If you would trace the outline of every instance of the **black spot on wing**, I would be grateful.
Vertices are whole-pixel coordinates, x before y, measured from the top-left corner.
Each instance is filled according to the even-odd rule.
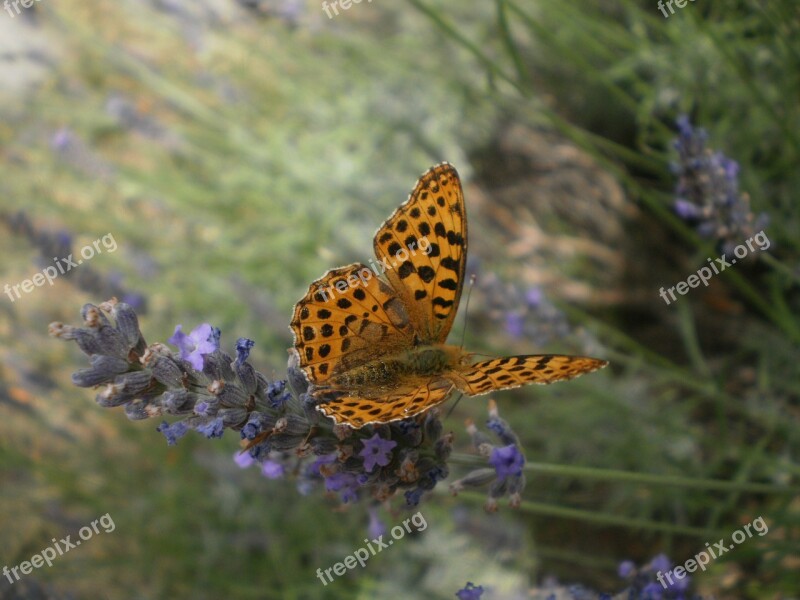
[[[458,273],[460,265],[460,260],[452,258],[448,256],[443,258],[440,262],[440,265],[445,268]]]
[[[428,283],[433,280],[436,274],[432,267],[426,265],[422,265],[417,271],[420,278],[423,282]]]
[[[401,279],[405,279],[412,273],[417,270],[411,262],[405,260],[398,269],[398,274]],[[420,271],[423,269],[430,267],[420,267]]]

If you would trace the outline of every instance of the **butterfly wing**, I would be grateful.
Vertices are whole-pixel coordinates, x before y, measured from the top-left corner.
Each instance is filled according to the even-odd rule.
[[[312,383],[320,385],[335,375],[374,359],[410,347],[413,333],[406,309],[396,294],[365,265],[355,263],[344,267],[331,270],[311,284],[304,298],[297,303],[290,326],[294,336],[294,350],[298,353],[300,367]]]
[[[444,163],[432,168],[422,175],[408,198],[379,229],[374,238],[374,248],[377,258],[387,265],[386,276],[408,310],[412,325],[423,343],[444,343],[450,331],[458,306],[464,279],[467,248],[467,222],[462,188],[457,171],[450,164]]]
[[[356,429],[369,424],[381,424],[409,418],[426,411],[444,401],[453,388],[451,382],[443,381],[418,380],[411,381],[405,386],[378,398],[367,398],[342,394],[326,394],[327,400],[317,406],[319,410],[339,423],[344,423]]]
[[[470,396],[480,395],[504,389],[515,388],[529,383],[545,384],[571,379],[580,375],[591,372],[606,366],[607,361],[586,357],[551,354],[544,355],[526,355],[491,359],[470,365],[464,365],[445,373],[444,377],[450,379],[459,390]]]

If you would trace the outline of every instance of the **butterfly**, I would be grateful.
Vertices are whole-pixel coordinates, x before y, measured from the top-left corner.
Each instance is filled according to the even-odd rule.
[[[446,400],[453,390],[474,396],[532,383],[545,384],[569,379],[604,367],[608,362],[593,358],[552,354],[513,356],[477,361],[460,347],[445,344],[456,314],[464,282],[467,247],[467,218],[461,182],[455,167],[444,162],[424,172],[408,198],[376,232],[373,243],[377,262],[370,260],[370,266],[358,263],[330,270],[311,284],[306,294],[295,306],[290,327],[294,337],[294,351],[300,368],[312,386],[309,393],[318,401],[317,409],[337,422],[356,428],[410,418],[424,412]]]

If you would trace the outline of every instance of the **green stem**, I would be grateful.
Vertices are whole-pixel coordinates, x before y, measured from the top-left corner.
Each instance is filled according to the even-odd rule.
[[[712,374],[704,358],[701,350],[693,317],[691,310],[691,304],[687,302],[678,302],[677,307],[679,318],[679,328],[686,352],[693,367],[699,374],[705,378],[710,378]]]
[[[800,283],[800,273],[782,262],[770,254],[762,253],[758,258],[774,270],[784,276],[789,280],[795,283]]]
[[[610,469],[541,463],[527,461],[524,468],[526,473],[596,480],[613,482],[717,491],[758,494],[773,494],[800,495],[800,486],[790,486],[742,481],[731,481],[703,478],[691,478],[678,476],[641,473]],[[485,466],[485,461],[471,454],[455,453],[451,456],[453,464],[459,464],[467,466]],[[741,480],[744,471],[737,476]]]
[[[519,83],[501,69],[486,55],[454,26],[444,19],[440,14],[430,7],[418,0],[406,0],[413,6],[430,18],[439,28],[473,55],[491,74],[511,85],[524,96],[525,95]]]
[[[571,520],[575,520],[605,526],[615,526],[646,531],[653,531],[701,538],[712,539],[725,535],[724,532],[671,523],[613,515],[531,501],[523,501],[520,506],[520,510],[527,513]],[[478,492],[464,491],[459,493],[459,498],[482,503],[486,501],[486,496]]]

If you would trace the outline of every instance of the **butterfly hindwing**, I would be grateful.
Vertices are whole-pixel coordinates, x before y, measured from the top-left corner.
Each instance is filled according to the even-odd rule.
[[[335,419],[337,423],[344,423],[355,428],[374,423],[386,423],[409,418],[426,411],[445,400],[453,388],[452,384],[446,381],[421,380],[415,383],[409,382],[410,386],[395,390],[379,398],[367,398],[349,395],[333,396],[317,406],[325,415]]]
[[[311,284],[305,297],[296,304],[290,327],[294,335],[294,348],[298,355],[300,367],[312,383],[321,384],[335,375],[383,355],[398,351],[411,345],[413,333],[405,307],[387,284],[376,277],[369,267],[358,262],[344,267],[328,271],[323,277]]]

